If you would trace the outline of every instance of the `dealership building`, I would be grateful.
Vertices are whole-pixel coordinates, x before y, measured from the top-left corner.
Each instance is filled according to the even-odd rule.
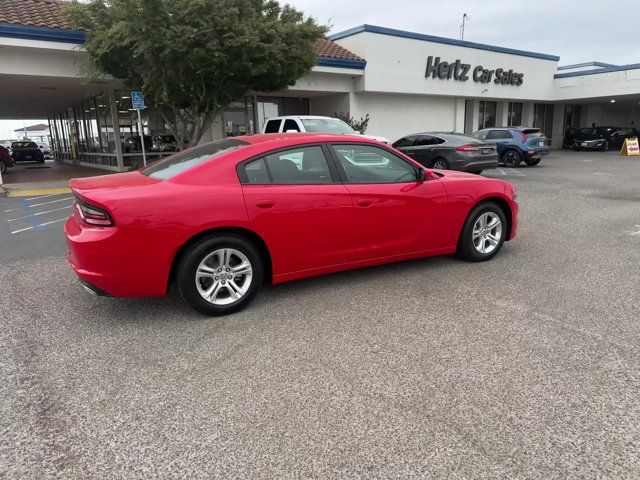
[[[203,141],[261,131],[266,119],[280,115],[333,115],[337,112],[349,112],[352,117],[370,116],[368,132],[395,140],[407,134],[425,131],[453,131],[470,133],[484,127],[515,125],[540,127],[550,139],[553,148],[561,148],[568,132],[579,127],[598,126],[638,127],[640,120],[640,64],[618,65],[596,62],[561,66],[559,56],[452,39],[370,25],[362,25],[316,42],[317,64],[285,92],[253,92],[230,105],[207,132]],[[141,157],[134,144],[127,146],[127,139],[139,135],[136,112],[131,109],[130,92],[117,80],[110,78],[88,78],[82,73],[84,33],[73,30],[60,14],[61,2],[50,0],[5,0],[0,7],[0,119],[48,119],[53,149],[58,160],[122,171],[139,165]],[[160,115],[149,108],[143,112],[143,134],[153,136],[169,133]],[[151,156],[159,157],[167,153],[150,151]]]

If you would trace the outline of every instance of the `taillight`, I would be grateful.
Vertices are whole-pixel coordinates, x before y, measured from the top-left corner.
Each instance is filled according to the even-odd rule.
[[[77,198],[76,198],[74,203],[77,211],[82,220],[88,225],[104,227],[113,226],[114,224],[113,220],[107,212],[97,207],[88,204]]]
[[[459,146],[455,148],[455,150],[460,151],[470,151],[477,150],[477,145],[462,145],[464,146]]]
[[[523,132],[521,131],[519,132],[522,136],[522,143],[525,144],[528,138],[528,136]]]

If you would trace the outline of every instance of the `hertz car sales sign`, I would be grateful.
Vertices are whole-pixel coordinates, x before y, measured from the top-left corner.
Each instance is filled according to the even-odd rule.
[[[516,72],[511,69],[498,68],[494,70],[485,68],[481,65],[476,66],[472,69],[470,64],[463,63],[458,59],[453,62],[441,61],[441,57],[428,56],[425,77],[445,80],[466,81],[471,78],[474,82],[485,83],[490,83],[519,86],[523,84],[523,80],[524,74]]]

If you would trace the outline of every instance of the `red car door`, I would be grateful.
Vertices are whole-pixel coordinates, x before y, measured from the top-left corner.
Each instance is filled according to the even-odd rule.
[[[327,161],[322,145],[306,145],[268,154],[261,158],[250,161],[241,166],[240,173],[245,201],[252,228],[266,241],[271,255],[274,276],[345,263],[349,260],[353,229],[353,208],[350,193],[340,180],[334,165]]]
[[[419,181],[417,167],[394,153],[384,148],[366,144],[337,144],[332,147],[346,185],[352,195],[354,207],[354,232],[352,260],[356,261],[419,253],[446,247],[444,234],[446,205],[446,192],[441,182],[436,178]]]

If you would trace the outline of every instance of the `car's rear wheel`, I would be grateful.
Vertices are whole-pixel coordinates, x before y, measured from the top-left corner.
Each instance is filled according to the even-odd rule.
[[[445,159],[439,158],[437,159],[436,159],[431,162],[431,166],[430,168],[436,169],[445,170],[449,169],[449,165],[447,161]]]
[[[514,168],[518,167],[522,160],[522,155],[517,150],[511,149],[506,151],[503,155],[503,162],[505,166],[509,167]]]
[[[540,163],[540,159],[538,158],[534,158],[536,159],[526,159],[525,161],[526,165],[530,166],[534,166],[539,164]]]
[[[5,163],[1,161],[0,162],[0,173],[3,174],[7,171],[7,167]]]
[[[201,240],[190,246],[183,254],[178,264],[176,272],[179,291],[184,300],[196,310],[207,315],[217,316],[234,312],[243,308],[252,301],[262,284],[264,273],[263,264],[257,249],[253,244],[240,236],[230,235],[212,236]]]
[[[497,254],[501,248],[506,238],[508,225],[505,214],[501,207],[493,202],[485,202],[476,206],[471,212],[466,220],[461,233],[458,244],[458,254],[467,260],[476,262],[488,260]]]

